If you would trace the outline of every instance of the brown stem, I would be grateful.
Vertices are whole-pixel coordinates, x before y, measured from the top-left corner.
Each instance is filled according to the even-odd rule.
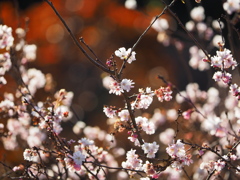
[[[47,0],[45,0],[54,11],[55,13],[61,21],[64,26],[70,35],[76,45],[88,59],[90,62],[105,72],[110,74],[113,75],[114,73],[114,72],[110,70],[106,67],[99,63],[90,56],[81,45],[77,39],[73,34],[69,27],[62,17],[56,9],[51,1]]]
[[[172,16],[176,19],[178,23],[181,27],[188,35],[194,42],[198,47],[198,48],[202,50],[205,55],[208,59],[210,62],[211,60],[211,59],[209,55],[208,54],[208,53],[203,47],[197,40],[185,27],[181,21],[175,13],[171,10],[169,6],[167,7],[169,7],[168,10]],[[161,1],[165,4],[166,4],[164,0]]]
[[[138,127],[135,120],[135,117],[132,111],[131,105],[127,96],[125,93],[122,93],[124,98],[127,105],[127,108],[129,112],[133,127],[134,127],[135,131],[134,131],[137,135],[138,140],[141,145],[144,144],[143,140],[138,129]]]
[[[164,14],[165,14],[165,11],[172,6],[174,5],[172,4],[174,4],[176,0],[173,0],[170,4],[165,6],[165,7],[160,14],[155,17],[155,18],[145,30],[140,36],[132,47],[130,52],[127,58],[123,63],[118,74],[119,78],[121,76],[122,72],[126,65],[127,60],[129,59],[132,53],[135,49],[136,47],[145,35],[157,20],[160,17]]]

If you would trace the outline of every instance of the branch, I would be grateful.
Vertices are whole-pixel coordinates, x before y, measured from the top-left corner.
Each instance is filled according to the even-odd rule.
[[[209,55],[208,54],[208,53],[203,47],[197,40],[185,27],[181,21],[178,17],[170,8],[170,6],[166,6],[169,7],[168,10],[172,16],[176,19],[178,23],[182,28],[194,42],[198,47],[200,49],[201,49],[209,61],[211,61],[211,59]],[[166,4],[164,0],[161,1],[165,4]]]
[[[78,41],[76,37],[75,37],[67,24],[59,13],[56,9],[51,1],[47,0],[45,0],[54,11],[57,16],[61,21],[64,26],[73,40],[76,45],[88,59],[90,62],[99,68],[103,71],[112,75],[115,73],[108,68],[99,63],[90,56],[81,45]]]
[[[173,6],[176,1],[177,0],[173,0],[170,4],[165,6],[165,7],[160,14],[155,17],[155,18],[145,30],[140,36],[132,47],[130,52],[126,60],[125,59],[122,65],[118,74],[119,78],[120,76],[122,73],[122,72],[126,65],[127,61],[131,56],[132,52],[134,51],[136,47],[145,35],[157,20],[160,17],[164,14],[165,14],[165,11],[172,6]]]

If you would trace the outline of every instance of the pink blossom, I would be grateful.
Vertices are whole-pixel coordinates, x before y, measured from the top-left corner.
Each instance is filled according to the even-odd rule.
[[[139,94],[139,96],[134,105],[134,107],[136,107],[138,109],[148,109],[148,108],[152,102],[153,100],[153,99],[152,95],[149,95]]]
[[[157,145],[155,141],[152,143],[145,143],[141,146],[145,154],[147,154],[147,157],[150,158],[154,158],[155,157],[155,153],[158,151],[159,147],[159,145]]]
[[[133,50],[132,53],[131,50],[131,49],[130,47],[127,51],[124,47],[122,47],[120,48],[119,49],[115,51],[115,54],[118,58],[119,56],[121,60],[122,59],[126,60],[128,57],[127,63],[128,62],[129,64],[133,63],[131,62],[136,60],[135,56],[136,54]],[[129,54],[130,56],[130,57],[128,59]],[[130,53],[130,51],[131,53],[131,56]]]
[[[158,98],[159,101],[162,102],[164,101],[162,100],[169,101],[172,99],[171,93],[172,95],[172,92],[170,88],[171,87],[165,87],[167,88],[161,87],[158,89],[154,91],[156,92],[154,92]]]
[[[148,161],[146,161],[144,165],[143,163],[143,168],[144,172],[148,175],[147,176],[154,178],[152,179],[158,179],[160,175],[160,173],[156,172],[154,167],[153,164]],[[144,179],[149,180],[150,180],[148,177]],[[141,180],[143,179],[142,177]]]
[[[150,135],[155,133],[155,125],[151,122],[146,122],[142,124],[142,127],[143,131],[147,132],[145,133],[148,134]]]
[[[77,151],[73,153],[73,159],[75,164],[79,166],[81,166],[83,161],[85,161],[85,157],[86,159],[85,155],[84,155],[79,151]]]
[[[114,118],[112,117],[116,116],[116,110],[114,110],[110,107],[104,106],[103,111],[108,118]]]
[[[237,0],[227,0],[223,5],[224,10],[229,14],[231,14],[239,10],[240,8],[239,1]]]
[[[189,65],[194,69],[200,69],[198,70],[202,71],[206,70],[210,68],[209,64],[202,61],[203,58],[205,58],[205,54],[201,51],[203,50],[198,49],[198,47],[196,46],[192,46],[189,50],[191,57],[189,61]]]
[[[12,35],[12,28],[5,25],[0,25],[0,49],[2,49],[6,48],[8,50],[12,45],[13,47],[13,43],[14,39]]]
[[[30,161],[37,162],[39,158],[36,150],[29,149],[25,149],[25,151],[23,153],[24,160]]]
[[[222,75],[223,75],[221,71],[218,71],[214,73],[213,78],[215,81],[220,81],[222,79]]]
[[[175,134],[175,131],[171,128],[167,128],[167,129],[159,134],[159,138],[162,143],[166,145],[170,144],[172,141]]]
[[[191,116],[191,115],[193,112],[193,110],[192,109],[188,109],[188,110],[183,112],[182,115],[184,119],[189,120]]]
[[[12,65],[11,59],[10,58],[10,54],[8,52],[4,52],[6,53],[0,54],[0,75],[4,75],[5,73],[5,72],[9,71]]]
[[[142,170],[142,160],[140,159],[138,159],[138,155],[135,152],[137,151],[132,149],[131,150],[127,152],[126,157],[127,160],[122,162],[122,167],[124,168],[138,170]],[[133,175],[137,172],[132,171],[128,171],[129,175]]]
[[[204,20],[205,16],[204,12],[204,8],[202,6],[198,6],[198,7],[193,8],[190,13],[191,18],[196,21],[199,22],[203,20]]]
[[[119,116],[121,121],[128,121],[130,116],[129,113],[129,111],[125,109],[121,111],[118,113],[118,117]]]
[[[229,84],[231,82],[232,76],[230,73],[223,73],[222,76],[222,80],[225,84]]]
[[[25,58],[30,62],[35,60],[36,58],[36,54],[37,46],[33,44],[31,45],[25,45],[23,46],[23,50],[24,58]]]
[[[123,90],[120,85],[117,81],[113,80],[114,81],[111,81],[109,85],[109,90],[110,88],[109,93],[112,94],[121,95],[122,92],[123,94]]]
[[[156,20],[152,26],[152,28],[156,30],[158,32],[162,32],[168,29],[169,28],[169,24],[167,20],[163,18],[160,18]]]
[[[135,83],[131,81],[133,80],[127,79],[123,79],[120,84],[121,88],[126,91],[129,92],[131,88],[135,87],[131,85],[135,84]]]
[[[226,163],[224,161],[220,160],[218,160],[218,161],[214,163],[214,167],[216,171],[220,172],[225,166]]]
[[[85,146],[93,145],[94,143],[94,141],[86,138],[80,138],[82,139],[77,142]]]

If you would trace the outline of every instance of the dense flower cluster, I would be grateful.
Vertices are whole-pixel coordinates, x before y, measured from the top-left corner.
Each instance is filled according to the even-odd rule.
[[[4,48],[8,49],[13,46],[13,43],[14,39],[12,35],[12,28],[7,26],[8,25],[0,25],[0,49],[6,49]]]
[[[51,83],[47,75],[35,68],[29,68],[28,64],[36,59],[37,46],[33,44],[28,44],[25,40],[26,33],[24,29],[18,27],[15,32],[17,37],[13,38],[11,28],[5,25],[0,25],[0,87],[6,85],[8,81],[3,77],[14,67],[18,73],[17,87],[15,91],[5,92],[0,101],[0,135],[4,150],[12,151],[18,148],[22,150],[23,158],[25,162],[11,167],[0,161],[6,171],[6,177],[11,177],[23,179],[108,179],[112,173],[115,179],[127,179],[131,178],[143,180],[158,179],[182,179],[183,175],[197,179],[219,177],[228,179],[238,177],[240,173],[240,143],[239,139],[240,131],[240,87],[234,80],[232,72],[238,65],[230,49],[224,48],[222,35],[215,34],[214,30],[224,28],[223,22],[213,21],[212,27],[204,22],[207,18],[203,6],[197,6],[190,11],[191,20],[187,22],[185,26],[186,30],[193,33],[212,48],[220,46],[220,50],[216,51],[216,55],[211,57],[196,42],[196,46],[189,45],[190,59],[189,64],[192,68],[202,71],[213,67],[216,71],[213,76],[214,81],[220,82],[229,87],[229,92],[224,94],[218,87],[210,87],[206,91],[200,90],[200,86],[196,83],[191,83],[186,86],[186,90],[180,91],[172,84],[161,78],[166,85],[154,90],[150,87],[141,88],[134,93],[135,81],[124,77],[125,63],[134,64],[136,52],[131,48],[120,47],[107,61],[106,65],[93,62],[110,76],[103,77],[103,86],[108,89],[108,92],[122,98],[124,103],[122,107],[104,105],[103,110],[108,119],[107,124],[111,126],[111,133],[107,132],[96,126],[92,127],[79,120],[73,125],[72,132],[76,138],[62,137],[64,128],[63,124],[70,120],[74,116],[71,107],[73,96],[73,92],[62,89],[53,94],[45,100],[36,100],[37,91],[44,88],[45,92],[51,89]],[[150,26],[158,32],[157,40],[165,45],[174,43],[179,51],[183,50],[184,44],[170,36],[171,25],[167,19],[155,17]],[[239,3],[235,0],[227,0],[223,5],[223,9],[230,15],[239,12]],[[124,5],[130,9],[135,9],[138,1],[132,0],[127,0]],[[155,102],[159,104],[156,109],[149,108]],[[169,8],[172,4],[165,8],[162,14]],[[192,170],[190,176],[187,166]],[[121,59],[120,61],[115,60],[115,56]],[[126,154],[126,160],[122,160]],[[173,97],[174,92],[178,95]],[[200,4],[200,0],[195,0]],[[130,145],[125,144],[127,141]]]
[[[187,154],[185,148],[184,144],[180,141],[182,140],[177,140],[177,142],[173,144],[169,145],[170,146],[166,148],[166,152],[174,159],[174,162],[170,165],[174,168],[176,168],[176,170],[181,170],[185,165],[189,166],[194,161],[191,158],[191,154]]]

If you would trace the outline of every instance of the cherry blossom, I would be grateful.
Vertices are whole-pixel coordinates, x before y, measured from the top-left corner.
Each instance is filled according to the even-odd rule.
[[[224,10],[227,11],[228,14],[231,14],[239,10],[240,8],[239,1],[237,0],[227,0],[223,5]]]
[[[112,117],[116,116],[116,110],[114,110],[110,107],[106,106],[104,106],[103,111],[108,118],[114,118]]]
[[[9,49],[12,45],[13,47],[13,43],[14,39],[12,35],[12,28],[5,25],[2,25],[1,23],[0,28],[0,49],[5,49],[3,48]]]
[[[23,153],[24,160],[36,162],[38,161],[38,155],[36,150],[29,149],[25,149],[25,151]]]
[[[204,8],[202,6],[198,6],[198,7],[193,8],[190,13],[191,18],[196,21],[198,22],[204,20],[205,16],[204,12]]]
[[[135,87],[131,85],[135,84],[136,83],[132,82],[132,80],[127,79],[123,79],[120,84],[121,88],[126,91],[129,92],[131,88]]]
[[[110,90],[109,91],[110,94],[113,94],[120,95],[124,92],[120,85],[117,81],[114,80],[110,82],[109,87]]]
[[[73,153],[73,159],[76,165],[81,166],[83,161],[85,160],[85,155],[84,155],[79,151],[77,151]]]
[[[128,9],[136,9],[137,5],[137,1],[135,0],[126,0],[125,3],[125,7]]]
[[[130,47],[127,51],[124,47],[123,47],[119,48],[119,49],[115,51],[115,55],[121,59],[126,60],[128,60],[126,61],[130,64],[133,62],[131,61],[135,61],[136,60],[135,55],[136,55],[135,51],[133,51],[131,52],[131,48]],[[131,53],[131,54],[130,56],[130,51]]]
[[[167,30],[169,28],[169,24],[167,20],[163,18],[158,18],[160,19],[157,19],[154,23],[152,27],[154,29],[158,32],[161,32]]]
[[[118,113],[118,117],[119,116],[121,121],[128,121],[130,116],[129,113],[129,111],[125,109],[121,111]]]
[[[158,151],[159,147],[159,145],[157,145],[155,141],[152,143],[145,143],[141,146],[145,154],[147,154],[147,157],[150,158],[154,158],[155,157],[155,153]]]
[[[131,150],[127,152],[126,157],[127,160],[122,162],[122,167],[127,169],[142,170],[142,160],[138,158],[138,156],[135,152],[137,151],[132,149]],[[137,172],[132,171],[128,171],[129,175],[133,175]]]

